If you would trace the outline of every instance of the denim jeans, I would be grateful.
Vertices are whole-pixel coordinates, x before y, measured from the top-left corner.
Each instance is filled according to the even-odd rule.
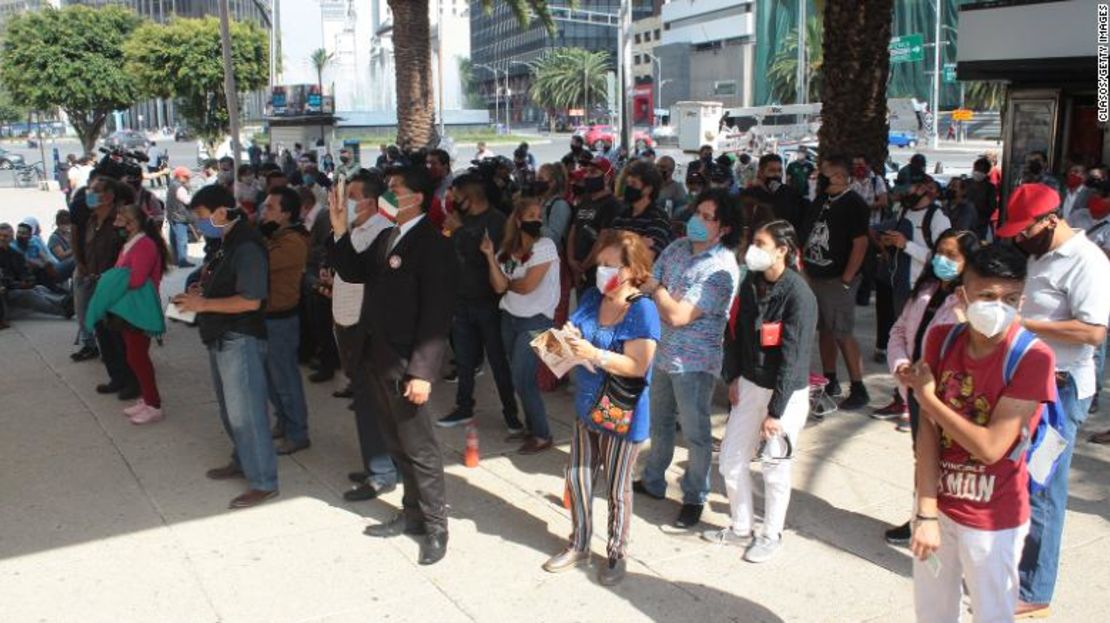
[[[95,281],[82,273],[75,273],[73,291],[75,311],[78,324],[78,341],[84,347],[96,349],[97,345],[94,332],[87,329],[85,323],[85,317],[88,306],[95,289]]]
[[[1020,583],[1020,598],[1027,603],[1046,604],[1051,602],[1057,576],[1061,543],[1068,497],[1068,478],[1078,430],[1088,416],[1091,397],[1078,399],[1074,378],[1069,374],[1066,382],[1058,383],[1059,403],[1066,414],[1064,435],[1068,443],[1067,447],[1059,457],[1057,467],[1045,489],[1030,496],[1031,508],[1030,527],[1019,567]]]
[[[716,376],[707,372],[690,372],[670,374],[655,370],[650,390],[651,444],[642,478],[643,486],[654,495],[661,496],[666,494],[665,474],[673,458],[675,443],[675,424],[678,419],[689,450],[689,459],[681,484],[684,504],[704,505],[710,490],[710,476],[712,453],[710,406]]]
[[[42,314],[58,316],[65,316],[66,310],[63,302],[64,296],[50,291],[46,286],[37,285],[30,288],[22,289],[9,289],[6,294],[8,304],[12,307],[28,309]]]
[[[267,392],[265,365],[267,341],[237,333],[226,333],[222,339],[208,346],[210,362],[222,423],[234,445],[233,460],[243,471],[251,489],[269,491],[278,490],[276,456],[269,425],[266,400]]]
[[[287,440],[294,443],[300,443],[308,440],[307,417],[307,407],[299,365],[298,353],[300,336],[300,323],[299,314],[284,318],[267,318],[265,322],[267,331],[266,378],[269,391],[269,400],[273,408],[277,423],[284,428]]]
[[[501,330],[501,312],[496,303],[483,303],[475,304],[460,301],[456,307],[452,328],[452,339],[457,367],[458,384],[455,403],[458,411],[472,414],[474,406],[475,374],[484,352],[493,376],[502,406],[502,412],[506,423],[511,428],[520,428],[513,382]]]
[[[536,380],[536,376],[539,360],[529,344],[536,335],[552,327],[552,319],[542,314],[526,318],[517,317],[504,311],[501,315],[502,340],[508,354],[512,375],[512,380],[522,405],[528,430],[535,437],[546,440],[552,438],[541,393]]]
[[[176,223],[170,222],[170,240],[173,251],[174,260],[179,267],[185,265],[188,261],[188,254],[187,250],[188,238],[188,225],[185,223]]]

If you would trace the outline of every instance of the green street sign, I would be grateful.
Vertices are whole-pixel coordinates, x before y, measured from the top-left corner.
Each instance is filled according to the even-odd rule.
[[[943,66],[943,82],[947,84],[953,84],[957,82],[956,69],[956,63],[945,63]]]
[[[890,57],[890,63],[918,62],[924,60],[924,35],[920,33],[916,33],[906,35],[893,37],[889,45]]]

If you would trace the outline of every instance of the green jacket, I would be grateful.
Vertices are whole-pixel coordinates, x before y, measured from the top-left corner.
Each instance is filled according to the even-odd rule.
[[[165,333],[165,321],[158,295],[151,281],[147,280],[140,288],[129,290],[130,268],[113,268],[102,273],[98,279],[94,293],[88,305],[85,321],[87,330],[93,331],[96,323],[102,320],[110,313],[122,319],[137,329],[156,337]]]

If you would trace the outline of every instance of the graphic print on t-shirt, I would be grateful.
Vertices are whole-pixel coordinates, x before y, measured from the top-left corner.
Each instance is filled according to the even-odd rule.
[[[814,266],[825,267],[830,265],[834,262],[829,253],[830,232],[828,224],[824,219],[823,215],[814,224],[811,234],[807,240],[805,252],[806,254],[805,262]]]
[[[986,466],[968,454],[965,463],[945,460],[953,446],[953,440],[946,431],[941,430],[940,441],[942,452],[940,481],[937,493],[953,498],[983,503],[990,503],[993,495],[996,476],[986,472]],[[946,369],[941,375],[937,390],[950,408],[963,414],[977,425],[985,427],[990,423],[992,407],[986,395],[975,391],[975,383],[973,375]]]

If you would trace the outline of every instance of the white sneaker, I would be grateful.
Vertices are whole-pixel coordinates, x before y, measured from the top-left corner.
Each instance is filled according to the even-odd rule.
[[[129,418],[132,424],[139,425],[156,422],[162,420],[164,416],[162,410],[145,404],[143,410],[136,413]]]
[[[701,539],[717,545],[748,547],[752,542],[755,536],[751,533],[744,535],[738,534],[730,528],[724,528],[716,530],[707,530],[701,533]]]
[[[146,406],[145,402],[141,397],[131,406],[123,409],[123,414],[129,417],[136,415],[142,411]]]
[[[782,538],[772,539],[766,536],[758,536],[748,548],[744,555],[744,560],[753,563],[761,563],[770,560],[782,546]]]

